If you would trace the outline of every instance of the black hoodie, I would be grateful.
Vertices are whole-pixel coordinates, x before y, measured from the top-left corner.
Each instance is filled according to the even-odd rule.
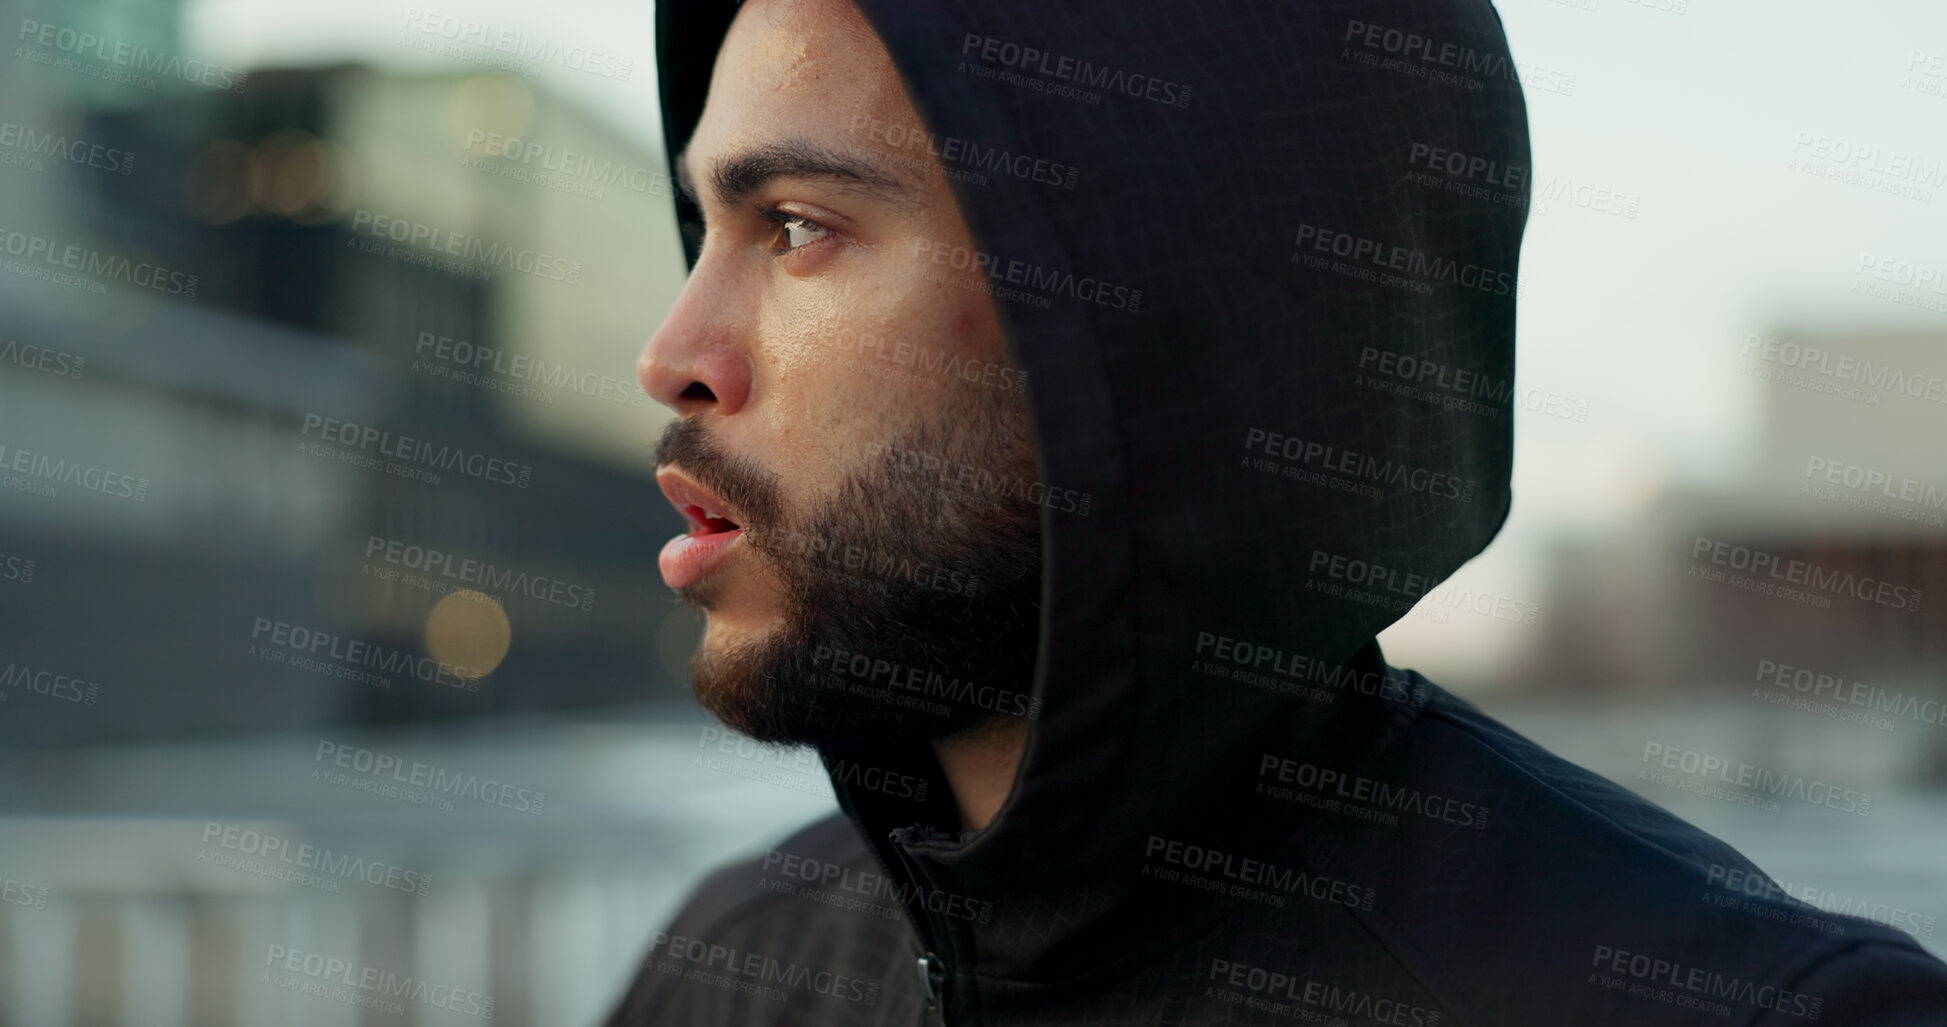
[[[1044,480],[1089,497],[1087,512],[1047,509],[1037,714],[1012,794],[988,828],[962,836],[914,821],[913,805],[832,775],[843,812],[704,882],[653,946],[610,1025],[1335,1023],[1408,1025],[1947,1024],[1947,969],[1899,932],[1799,905],[1731,848],[1605,780],[1552,756],[1416,674],[1386,667],[1373,637],[1491,540],[1509,510],[1517,259],[1529,192],[1526,111],[1499,16],[1485,0],[1374,0],[1292,3],[1161,0],[861,0],[948,168],[985,176],[954,184],[962,212],[1002,291],[996,301],[1015,361],[1028,372]],[[661,0],[657,47],[667,148],[679,152],[695,127],[734,3]],[[932,783],[932,824],[955,822],[937,762],[918,746],[898,771]]]

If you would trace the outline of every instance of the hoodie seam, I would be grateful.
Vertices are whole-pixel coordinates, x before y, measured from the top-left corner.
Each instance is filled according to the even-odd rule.
[[[1467,990],[1456,987],[1448,989],[1446,976],[1421,968],[1439,965],[1384,909],[1363,910],[1348,906],[1348,915],[1398,966],[1417,981],[1427,994],[1458,1022],[1481,1024],[1489,1022]],[[1381,655],[1381,669],[1398,669],[1419,679],[1427,688],[1427,699],[1420,705],[1398,712],[1384,741],[1371,747],[1356,767],[1363,770],[1372,768],[1386,751],[1405,744],[1420,733],[1434,698],[1435,686],[1411,668],[1390,668]],[[1300,823],[1291,847],[1301,863],[1315,869],[1338,872],[1344,869],[1341,840],[1338,835],[1317,833],[1314,819]],[[1369,919],[1380,921],[1389,931],[1378,931]],[[1402,950],[1409,950],[1414,960],[1402,959]],[[1341,842],[1319,851],[1327,841]]]
[[[1442,712],[1434,711],[1432,717],[1463,735],[1490,754],[1496,762],[1519,773],[1532,783],[1544,789],[1551,795],[1584,812],[1611,830],[1686,865],[1689,861],[1682,855],[1643,835],[1614,817],[1591,806],[1581,799],[1562,790],[1550,782],[1536,775],[1525,765],[1512,759],[1474,726]]]

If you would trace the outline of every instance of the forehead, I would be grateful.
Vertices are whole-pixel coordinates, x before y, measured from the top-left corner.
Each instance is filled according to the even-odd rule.
[[[863,117],[919,128],[919,122],[882,42],[849,0],[749,0],[741,6],[719,52],[704,109],[689,148],[692,155],[717,154],[729,148],[763,144],[784,135],[812,136],[835,142]]]

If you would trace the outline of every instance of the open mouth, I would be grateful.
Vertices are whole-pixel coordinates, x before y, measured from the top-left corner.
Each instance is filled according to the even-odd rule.
[[[690,525],[689,535],[693,537],[719,534],[741,530],[741,525],[709,508],[693,504],[684,504],[678,508]]]
[[[683,517],[687,526],[686,533],[670,538],[659,555],[659,567],[666,583],[676,590],[694,586],[712,574],[734,550],[744,531],[744,526],[727,511],[728,504],[676,467],[665,467],[658,471],[658,484],[672,505]]]

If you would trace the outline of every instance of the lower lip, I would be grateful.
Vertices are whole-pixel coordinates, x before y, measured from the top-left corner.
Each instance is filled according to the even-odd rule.
[[[729,531],[700,535],[683,534],[672,538],[663,548],[659,556],[659,568],[666,584],[673,589],[686,588],[708,576],[727,554],[729,548],[742,534],[742,528]]]

